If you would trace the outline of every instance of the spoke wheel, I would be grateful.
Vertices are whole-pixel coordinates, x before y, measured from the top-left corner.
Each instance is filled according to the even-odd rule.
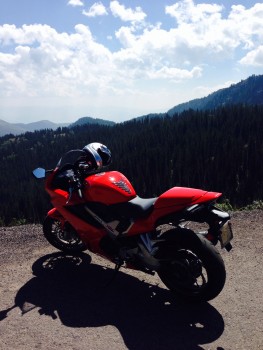
[[[207,285],[208,279],[207,272],[203,265],[201,260],[192,252],[189,250],[184,250],[182,249],[178,251],[174,260],[167,262],[165,269],[166,279],[168,283],[173,285],[173,289],[182,294],[187,295],[197,294]]]
[[[174,238],[162,242],[159,246],[155,257],[160,260],[161,268],[158,272],[160,278],[167,288],[171,290],[176,297],[183,300],[193,302],[207,301],[216,297],[223,289],[225,282],[226,275],[224,263],[218,251],[209,241],[202,237],[197,236],[193,231],[185,229],[178,230],[174,229],[169,236]]]
[[[48,217],[44,221],[43,227],[44,235],[48,242],[56,248],[62,251],[67,252],[80,252],[86,250],[87,248],[86,246],[77,234],[73,227],[67,222],[63,224],[58,220]]]

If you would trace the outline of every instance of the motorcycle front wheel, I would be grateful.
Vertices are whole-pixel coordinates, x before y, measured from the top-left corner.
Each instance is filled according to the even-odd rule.
[[[43,226],[43,232],[45,237],[50,244],[56,248],[64,252],[69,253],[78,253],[86,250],[87,248],[83,241],[79,237],[73,227],[67,222],[63,224],[58,220],[47,216],[44,221]]]
[[[161,267],[158,273],[159,277],[166,286],[177,298],[187,302],[204,302],[215,298],[222,290],[225,284],[226,274],[224,263],[222,257],[212,243],[203,237],[196,234],[192,231],[187,229],[174,229],[169,231],[169,239],[160,243],[155,256],[160,261]]]

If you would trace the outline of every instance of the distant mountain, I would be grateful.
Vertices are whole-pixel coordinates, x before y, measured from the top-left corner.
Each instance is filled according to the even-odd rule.
[[[52,129],[54,130],[58,128],[59,127],[64,127],[70,125],[67,123],[54,123],[48,120],[43,120],[39,121],[26,124],[20,123],[14,124],[26,130],[27,131],[32,131],[46,129]]]
[[[83,117],[79,119],[75,122],[69,125],[69,127],[81,126],[84,125],[89,124],[93,124],[106,125],[111,126],[115,124],[115,122],[102,119],[89,117],[87,116],[88,117]]]
[[[8,134],[19,135],[29,131],[31,132],[37,130],[49,129],[56,130],[57,128],[66,126],[67,127],[81,126],[87,124],[111,125],[115,124],[114,122],[97,118],[84,117],[79,119],[75,122],[71,124],[63,123],[58,124],[52,122],[48,120],[39,120],[41,121],[26,124],[24,123],[9,123],[5,121],[0,119],[0,137]]]
[[[32,132],[36,130],[51,129],[55,130],[60,127],[70,127],[79,126],[87,124],[113,125],[115,124],[114,122],[96,118],[84,117],[79,119],[75,122],[71,124],[67,123],[54,123],[48,120],[42,120],[37,122],[27,123],[9,123],[5,121],[0,119],[0,137],[9,134],[17,135],[22,134],[26,132]]]
[[[20,127],[15,124],[12,124],[0,119],[0,136],[3,136],[7,134],[12,134],[17,135],[21,134],[25,132],[23,128]]]
[[[17,135],[22,134],[26,132],[32,132],[36,130],[48,129],[52,129],[54,130],[60,127],[64,126],[68,126],[69,125],[64,123],[62,124],[58,124],[51,122],[47,120],[44,120],[36,122],[28,123],[29,124],[23,123],[9,123],[5,121],[0,119],[0,136],[3,136],[7,134],[12,134]]]
[[[254,75],[244,80],[227,88],[221,89],[205,97],[192,100],[188,102],[177,105],[169,110],[165,113],[153,113],[146,115],[140,116],[134,119],[143,119],[147,118],[151,119],[157,117],[163,117],[167,115],[172,116],[176,113],[180,113],[186,110],[192,109],[195,110],[204,110],[215,109],[219,107],[236,104],[255,105],[263,105],[263,75]],[[18,135],[30,131],[45,129],[56,129],[63,126],[71,127],[82,126],[88,124],[108,125],[113,126],[115,122],[98,118],[94,118],[86,116],[79,119],[75,122],[71,124],[58,124],[45,120],[27,124],[21,123],[12,124],[0,119],[0,137],[9,134]]]
[[[206,110],[213,109],[227,105],[237,104],[256,105],[263,105],[263,75],[254,75],[244,80],[227,88],[221,89],[211,94],[206,97],[192,100],[188,102],[180,104],[170,109],[167,113],[171,116],[176,113],[180,113],[184,111],[189,109],[198,110]]]

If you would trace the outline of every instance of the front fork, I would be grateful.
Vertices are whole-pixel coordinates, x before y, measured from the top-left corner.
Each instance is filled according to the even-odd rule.
[[[65,218],[64,218],[56,208],[52,208],[52,209],[48,211],[47,216],[53,218],[55,220],[56,220],[60,221],[61,225],[61,229],[62,227],[63,229],[66,222]]]

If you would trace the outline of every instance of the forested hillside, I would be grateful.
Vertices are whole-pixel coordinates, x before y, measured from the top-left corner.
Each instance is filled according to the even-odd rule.
[[[222,89],[212,93],[206,97],[201,98],[192,100],[188,102],[180,104],[174,107],[167,112],[169,115],[173,115],[175,113],[179,113],[185,110],[191,109],[198,110],[208,110],[224,106],[236,104],[259,105],[263,105],[263,75],[253,75],[248,78],[236,84],[232,84],[230,87]]]
[[[69,127],[82,126],[86,124],[94,124],[103,125],[107,125],[111,126],[115,124],[115,122],[103,119],[97,118],[87,117],[84,117],[80,118],[75,122],[69,125]]]
[[[111,168],[123,172],[132,182],[138,194],[142,197],[158,195],[172,186],[183,186],[194,187],[223,192],[225,198],[229,199],[232,205],[242,206],[263,198],[263,107],[237,105],[206,111],[196,111],[190,110],[170,117],[166,116],[159,118],[135,120],[112,126],[88,125],[72,128],[60,128],[55,131],[51,130],[38,131],[17,136],[9,135],[0,138],[0,159],[1,163],[0,182],[1,203],[0,216],[2,223],[9,224],[13,218],[20,219],[25,219],[30,222],[38,222],[42,220],[49,205],[48,198],[43,189],[43,182],[35,180],[31,174],[32,170],[37,167],[53,168],[64,151],[74,148],[81,148],[88,143],[96,141],[104,143],[111,149],[113,156],[113,162]]]

